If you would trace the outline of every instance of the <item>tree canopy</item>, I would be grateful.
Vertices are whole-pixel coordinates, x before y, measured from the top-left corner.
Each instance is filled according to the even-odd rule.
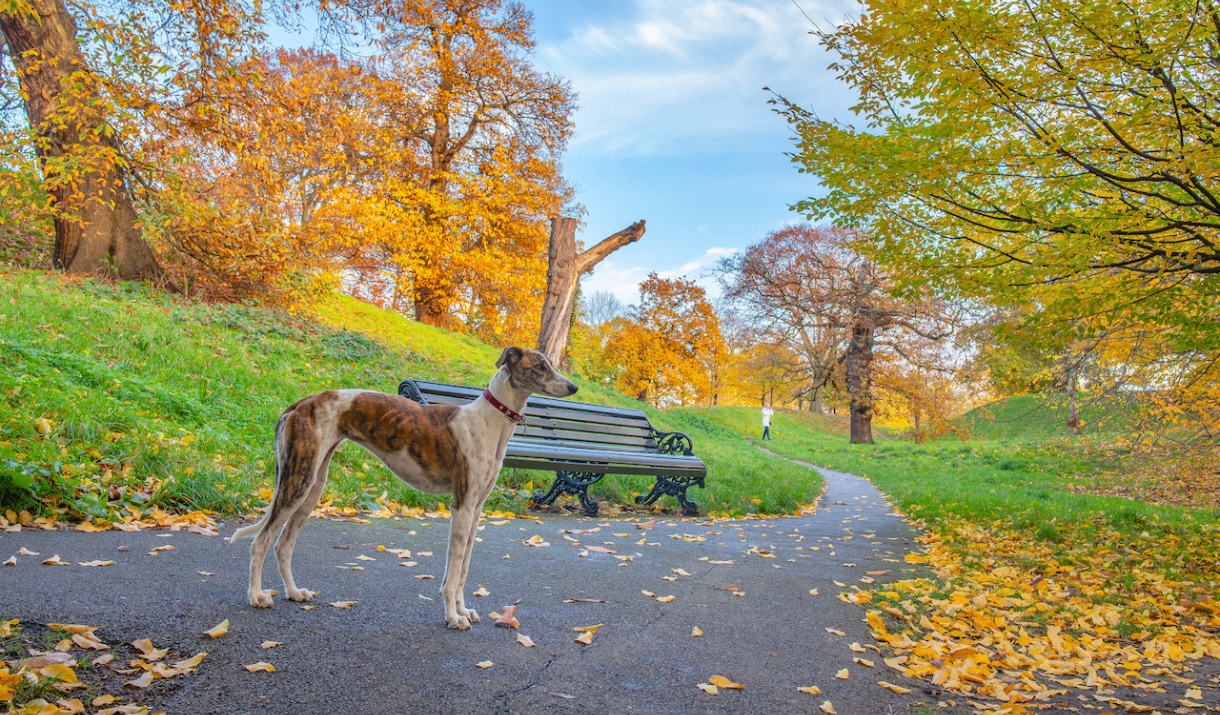
[[[1021,4],[943,0],[915,4],[885,0],[870,4],[861,18],[818,36],[840,59],[833,67],[858,96],[859,127],[821,119],[814,112],[777,96],[776,102],[798,134],[794,161],[820,178],[828,193],[799,203],[798,210],[867,230],[873,241],[864,249],[907,282],[1022,309],[1027,337],[1057,351],[1106,333],[1112,355],[1129,354],[1131,344],[1163,344],[1129,386],[1217,385],[1220,325],[1214,318],[1220,299],[1220,152],[1216,142],[1220,105],[1217,89],[1220,6],[1208,0],[1139,1],[1122,3],[1039,0]]]

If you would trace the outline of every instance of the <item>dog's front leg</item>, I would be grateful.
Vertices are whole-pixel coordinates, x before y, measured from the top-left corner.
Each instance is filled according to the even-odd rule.
[[[479,512],[479,507],[468,500],[458,510],[451,513],[451,526],[445,575],[442,585],[442,594],[446,609],[446,623],[449,628],[461,630],[469,629],[471,624],[481,622],[476,611],[464,607],[464,589],[466,568],[475,535]]]

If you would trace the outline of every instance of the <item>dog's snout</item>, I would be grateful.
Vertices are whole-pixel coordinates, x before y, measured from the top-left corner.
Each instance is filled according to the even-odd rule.
[[[577,392],[579,388],[575,384],[569,383],[568,388],[567,386],[569,396],[573,395]]]

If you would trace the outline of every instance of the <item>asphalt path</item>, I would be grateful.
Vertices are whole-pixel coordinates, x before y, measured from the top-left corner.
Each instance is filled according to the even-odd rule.
[[[659,517],[651,529],[636,528],[646,517],[582,518],[550,515],[495,523],[485,519],[474,550],[465,599],[484,619],[465,633],[445,628],[440,590],[448,528],[447,519],[378,519],[367,523],[312,519],[300,533],[294,560],[297,585],[319,592],[308,611],[278,595],[272,609],[253,609],[246,600],[249,539],[233,546],[221,538],[167,531],[86,533],[29,529],[0,535],[0,560],[17,553],[17,566],[0,568],[0,618],[20,618],[27,629],[46,623],[86,623],[123,658],[138,655],[124,645],[142,637],[171,652],[167,661],[208,651],[196,673],[159,681],[142,692],[123,686],[123,676],[92,680],[103,690],[172,714],[235,713],[815,713],[827,699],[841,715],[943,711],[915,682],[884,666],[878,652],[855,653],[850,644],[872,645],[863,608],[840,601],[839,594],[923,572],[902,560],[918,535],[867,480],[821,469],[828,485],[815,514],[775,519],[712,521]],[[516,603],[520,630],[494,627],[488,613]],[[696,687],[718,674],[745,687],[711,695]],[[264,587],[283,589],[271,555],[264,570]],[[573,628],[599,624],[590,645],[576,643]],[[901,697],[876,684],[880,679],[915,689]],[[203,633],[228,618],[229,633],[213,640]],[[276,672],[248,672],[243,665],[271,662]],[[73,566],[43,566],[40,561],[54,554]],[[89,560],[114,560],[110,567],[80,567]],[[410,560],[377,548],[410,550]],[[823,694],[807,695],[796,688],[817,685]],[[872,670],[852,661],[857,656],[877,663]],[[517,643],[518,632],[533,640],[534,648]],[[265,640],[283,643],[269,650],[259,647]],[[238,524],[227,524],[219,530],[226,537]],[[538,535],[548,546],[528,545]],[[346,609],[330,602],[356,601]],[[22,547],[40,556],[19,555]]]

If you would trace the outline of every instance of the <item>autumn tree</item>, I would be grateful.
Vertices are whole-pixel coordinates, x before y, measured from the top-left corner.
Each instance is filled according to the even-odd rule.
[[[392,133],[385,141],[402,148],[398,169],[387,176],[382,212],[403,234],[398,261],[402,280],[409,288],[416,319],[429,324],[454,326],[524,314],[536,321],[536,303],[545,285],[545,266],[538,263],[547,251],[547,217],[560,214],[571,193],[560,174],[559,159],[570,135],[574,96],[566,80],[533,69],[528,56],[534,45],[531,14],[520,3],[497,0],[373,0],[365,5],[381,29],[376,40],[384,55],[382,71],[399,77],[410,90],[392,98]],[[508,304],[521,296],[532,296],[528,306]]]
[[[874,364],[878,347],[907,360],[916,356],[909,346],[912,340],[942,340],[952,335],[952,312],[942,302],[928,296],[902,296],[887,274],[854,248],[865,236],[849,229],[803,225],[772,232],[740,254],[723,258],[717,270],[729,296],[764,329],[773,341],[796,354],[811,386],[822,390],[840,370],[850,405],[852,443],[872,443],[872,420],[876,406]]]
[[[841,348],[849,326],[826,320],[815,307],[828,300],[835,287],[831,281],[839,275],[835,268],[850,260],[839,246],[846,234],[840,230],[798,225],[771,232],[763,239],[741,252],[722,258],[714,270],[725,289],[725,295],[751,322],[762,330],[764,340],[787,349],[797,361],[791,370],[805,386],[800,393],[807,395],[815,412],[823,412],[822,395],[840,361]]]
[[[4,82],[20,89],[28,126],[24,137],[8,132],[4,161],[18,176],[26,171],[32,156],[50,202],[48,211],[55,230],[54,265],[70,272],[103,273],[124,278],[160,278],[163,273],[140,228],[140,202],[157,182],[157,168],[144,152],[141,140],[148,127],[177,122],[181,116],[165,108],[194,108],[193,119],[205,119],[213,85],[233,79],[258,37],[260,17],[249,7],[220,0],[190,5],[153,3],[139,9],[122,2],[104,6],[68,6],[61,0],[6,0],[0,4],[0,40],[12,65],[11,71],[0,61]]]
[[[1197,423],[1216,425],[1220,396],[1220,325],[1213,318],[1220,292],[1220,210],[1214,118],[1220,106],[1216,75],[1220,6],[1212,0],[1171,0],[1083,6],[1070,0],[1041,0],[1020,4],[946,0],[915,5],[892,2],[872,3],[860,18],[819,34],[823,44],[841,57],[834,67],[859,97],[860,127],[828,121],[780,97],[776,100],[798,134],[795,161],[827,187],[826,196],[801,202],[800,210],[869,232],[868,254],[907,281],[1004,306],[1037,306],[1024,318],[1028,333],[1064,343],[1088,339],[1099,332],[1128,331],[1127,346],[1157,344],[1156,359],[1134,361],[1149,368],[1127,383],[1164,396],[1168,385]],[[1128,354],[1115,338],[1113,356]]]
[[[718,373],[722,375],[727,355],[716,312],[706,297],[706,291],[688,279],[662,279],[654,271],[640,285],[640,303],[631,310],[630,318],[617,318],[610,323],[614,330],[606,342],[603,360],[619,366],[618,385],[622,391],[658,405],[679,404],[705,404],[714,401]]]

